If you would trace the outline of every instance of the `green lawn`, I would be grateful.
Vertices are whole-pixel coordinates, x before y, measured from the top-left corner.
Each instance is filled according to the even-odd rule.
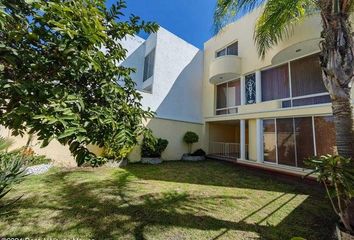
[[[301,180],[295,181],[276,179],[270,175],[259,173],[227,163],[210,161],[196,163],[180,162],[170,162],[155,166],[136,164],[131,164],[125,169],[112,169],[108,168],[63,170],[55,168],[45,175],[29,177],[11,192],[6,200],[22,195],[22,199],[0,217],[0,235],[7,236],[34,237],[78,237],[82,239],[94,238],[99,239],[277,239],[289,239],[294,236],[301,236],[308,239],[330,239],[333,231],[335,219],[323,192],[313,186],[305,185]]]

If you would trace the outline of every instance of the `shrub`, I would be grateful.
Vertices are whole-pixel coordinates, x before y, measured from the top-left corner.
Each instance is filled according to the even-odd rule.
[[[4,197],[11,190],[13,185],[20,182],[25,176],[25,168],[22,159],[19,155],[13,154],[8,154],[4,151],[11,145],[10,141],[0,137],[0,194],[0,199]]]
[[[317,178],[319,182],[322,182],[325,187],[326,191],[331,203],[333,209],[340,219],[347,231],[353,233],[353,226],[350,225],[350,211],[349,206],[354,196],[354,170],[352,166],[351,160],[340,156],[335,156],[328,155],[319,157],[305,160],[305,164],[314,169],[310,174],[317,173]]]
[[[104,157],[98,156],[91,156],[87,161],[90,165],[92,168],[99,167],[108,162],[108,159]]]
[[[168,144],[168,140],[159,138],[146,138],[144,137],[142,144],[142,149],[141,147],[142,153],[142,157],[160,158],[163,151],[167,148]]]
[[[24,165],[28,166],[32,166],[37,165],[50,163],[51,161],[52,160],[43,155],[39,155],[35,154],[32,148],[21,148],[10,152],[0,152],[0,156],[3,158],[13,158],[11,157],[17,158],[21,158],[22,160]]]
[[[126,159],[128,155],[133,149],[134,145],[123,144],[118,140],[120,139],[113,137],[110,141],[106,141],[104,145],[103,156],[104,157],[108,159],[113,159],[111,160],[119,161],[123,159]]]
[[[205,156],[206,154],[206,152],[205,151],[201,149],[198,149],[191,154],[189,155],[194,156]]]
[[[192,148],[192,144],[198,142],[199,140],[199,138],[197,134],[193,132],[189,131],[187,132],[186,132],[183,138],[183,141],[188,144],[188,150],[189,154],[191,154]]]

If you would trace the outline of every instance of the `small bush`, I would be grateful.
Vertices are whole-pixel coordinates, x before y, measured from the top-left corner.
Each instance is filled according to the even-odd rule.
[[[51,159],[50,159],[43,155],[39,155],[35,154],[32,148],[22,148],[9,152],[1,152],[0,155],[2,158],[13,157],[21,158],[25,166],[31,166],[43,164],[47,164],[51,162]]]
[[[188,144],[188,150],[189,154],[191,154],[192,148],[192,144],[197,142],[199,141],[199,137],[196,133],[189,131],[187,132],[186,132],[183,138],[183,141]]]
[[[24,164],[22,158],[17,154],[3,152],[11,145],[10,141],[0,137],[0,199],[4,197],[12,188],[13,185],[20,182],[26,176]],[[0,208],[2,207],[4,206],[0,206]]]
[[[199,149],[195,151],[191,154],[189,155],[194,156],[205,156],[206,154],[207,153],[203,150],[201,149]]]
[[[144,138],[142,143],[142,147],[141,149],[142,153],[142,157],[159,158],[160,158],[163,151],[167,148],[168,144],[168,140],[159,138],[155,139],[151,138]]]

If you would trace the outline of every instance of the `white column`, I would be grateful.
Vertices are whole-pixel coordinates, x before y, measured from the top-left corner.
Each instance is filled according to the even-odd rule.
[[[256,81],[256,103],[260,103],[262,101],[262,97],[261,92],[262,94],[261,87],[261,73],[260,71],[256,71],[255,73]]]
[[[241,94],[240,95],[241,101],[241,105],[245,105],[245,76],[241,76],[240,80],[241,82],[240,81],[240,85],[241,91],[240,89]]]
[[[246,158],[246,148],[245,125],[245,120],[240,120],[240,159],[245,160]]]
[[[263,123],[262,119],[257,119],[256,122],[256,132],[257,136],[256,140],[257,144],[257,162],[262,163],[263,163],[264,159],[263,146]]]

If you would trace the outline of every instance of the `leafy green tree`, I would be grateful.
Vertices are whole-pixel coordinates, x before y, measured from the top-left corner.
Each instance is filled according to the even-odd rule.
[[[142,31],[150,33],[156,31],[158,27],[155,23],[145,22],[132,15],[126,20],[121,19],[126,5],[124,1],[119,1],[107,7],[105,0],[0,0],[0,124],[10,128],[15,135],[34,134],[43,142],[42,146],[46,146],[51,140],[56,139],[62,144],[67,144],[80,166],[94,155],[85,147],[90,143],[103,147],[105,143],[113,138],[123,148],[137,143],[137,138],[144,130],[142,119],[154,116],[149,110],[143,110],[140,102],[141,96],[135,89],[135,84],[129,75],[135,70],[117,64],[126,58],[126,51],[119,42],[127,36],[132,36]]]
[[[239,15],[244,14],[250,11],[264,3],[263,11],[256,25],[254,37],[258,48],[259,55],[264,57],[268,49],[277,44],[291,35],[292,26],[308,16],[312,14],[319,14],[322,20],[322,30],[321,34],[322,38],[320,45],[321,49],[320,60],[322,71],[323,81],[331,97],[336,133],[336,141],[339,155],[348,158],[354,159],[354,133],[353,116],[350,93],[353,82],[354,68],[354,59],[352,31],[350,23],[350,18],[354,9],[354,0],[249,0],[218,0],[214,17],[217,30],[221,29],[225,25]]]

